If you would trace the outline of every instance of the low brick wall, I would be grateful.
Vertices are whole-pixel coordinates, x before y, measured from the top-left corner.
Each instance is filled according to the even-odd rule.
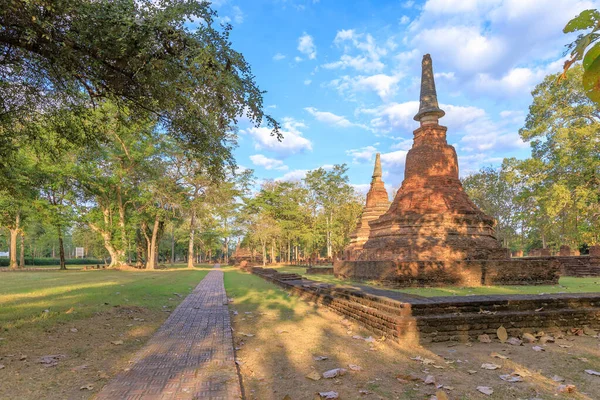
[[[549,332],[556,330],[566,330],[570,328],[588,326],[596,329],[600,328],[600,293],[574,294],[446,297],[426,298],[377,289],[375,290],[379,295],[370,294],[363,290],[324,284],[305,279],[300,279],[293,281],[278,279],[279,273],[273,270],[253,268],[252,272],[280,286],[304,299],[329,308],[337,313],[355,321],[378,335],[382,335],[403,342],[461,341],[476,339],[478,335],[485,333],[495,337],[496,330],[501,326],[505,327],[511,336],[519,336],[526,332],[545,330]],[[406,301],[396,300],[403,295]],[[390,297],[381,294],[388,292]]]
[[[334,272],[335,276],[343,279],[368,281],[373,280],[379,281],[388,286],[401,287],[440,286],[452,285],[474,287],[484,285],[518,285],[557,284],[559,277],[559,267],[557,263],[546,260],[492,260],[488,261],[454,261],[450,262],[436,261],[335,261],[334,266]]]
[[[537,260],[541,261],[554,262],[558,264],[562,276],[579,277],[595,277],[600,276],[600,256],[582,255],[584,256],[560,256],[538,257],[524,257],[520,260]]]
[[[334,275],[334,268],[332,267],[310,267],[306,269],[306,274],[310,275],[315,274]]]

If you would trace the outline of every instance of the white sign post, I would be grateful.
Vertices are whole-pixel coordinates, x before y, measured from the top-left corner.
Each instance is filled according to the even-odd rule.
[[[82,247],[76,247],[75,250],[76,255],[75,253],[76,258],[83,258],[84,256],[84,248]]]

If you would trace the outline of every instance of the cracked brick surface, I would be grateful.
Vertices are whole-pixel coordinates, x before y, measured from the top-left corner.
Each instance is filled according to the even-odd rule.
[[[97,400],[120,399],[134,400],[199,399],[218,399],[228,400],[241,398],[240,384],[235,363],[231,326],[223,280],[223,272],[215,269],[208,274],[174,311],[144,347],[134,357],[128,370],[122,371],[105,386],[96,398]]]

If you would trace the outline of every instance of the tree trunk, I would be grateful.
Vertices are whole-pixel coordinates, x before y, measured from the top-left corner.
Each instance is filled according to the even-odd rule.
[[[124,253],[128,247],[127,233],[126,230],[125,215],[126,211],[122,199],[120,186],[117,185],[116,190],[118,207],[119,211],[119,225],[121,233],[121,251]],[[124,257],[123,260],[118,261],[124,261]]]
[[[174,227],[172,228],[171,237],[171,253],[170,264],[174,264],[175,262],[175,240],[174,231]]]
[[[20,237],[20,259],[19,264],[20,268],[24,268],[25,266],[25,247],[24,238],[24,234],[21,230]]]
[[[144,266],[143,258],[144,248],[143,242],[144,238],[141,232],[141,228],[136,229],[136,267],[139,268],[143,268]]]
[[[57,226],[58,240],[59,249],[60,265],[60,270],[66,270],[65,254],[64,247],[63,239],[62,230],[60,225]]]
[[[9,247],[10,259],[9,266],[12,270],[18,268],[17,257],[17,238],[19,231],[20,220],[20,216],[18,213],[16,216],[14,229],[10,229],[10,243]]]
[[[156,262],[158,254],[157,253],[157,240],[160,221],[158,213],[155,218],[150,245],[150,252],[148,258],[147,268],[152,270],[156,268],[157,263]]]
[[[266,241],[262,241],[262,245],[263,261],[263,266],[267,265],[266,264],[266,259],[267,255],[266,250]]]
[[[194,247],[195,225],[195,210],[193,210],[191,214],[190,223],[189,235],[188,252],[188,256],[187,267],[189,268],[193,268],[194,266]]]

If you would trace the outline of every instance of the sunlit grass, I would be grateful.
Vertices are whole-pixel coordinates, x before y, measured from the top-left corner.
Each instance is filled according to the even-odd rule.
[[[573,277],[561,277],[558,285],[508,286],[459,287],[423,288],[413,288],[391,289],[401,292],[427,297],[452,296],[485,295],[536,294],[549,293],[575,293],[600,292],[600,277],[579,278]],[[364,284],[377,287],[382,287],[373,281],[365,282],[358,282],[339,279],[332,275],[312,275],[305,275],[309,279],[326,283],[341,285],[347,285]],[[280,272],[305,274],[306,267],[288,266],[275,266]]]
[[[25,327],[36,327],[44,330],[54,324],[87,318],[96,313],[118,306],[133,306],[142,307],[152,310],[160,310],[165,305],[169,306],[179,302],[180,298],[174,294],[187,295],[209,271],[206,267],[198,270],[132,271],[115,271],[109,270],[83,271],[29,272],[1,273],[0,278],[0,328],[5,331]]]

